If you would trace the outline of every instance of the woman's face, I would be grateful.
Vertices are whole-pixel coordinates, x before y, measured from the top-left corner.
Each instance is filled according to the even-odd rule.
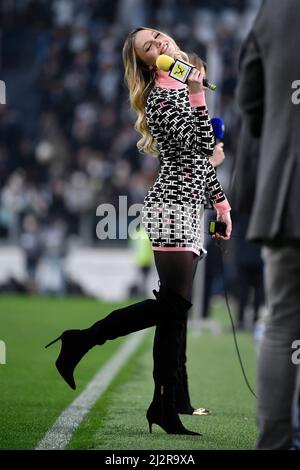
[[[137,55],[140,60],[151,68],[155,65],[157,57],[162,54],[165,54],[171,57],[173,57],[176,50],[174,42],[170,41],[170,39],[162,33],[149,29],[145,29],[137,32],[135,36],[134,46]]]

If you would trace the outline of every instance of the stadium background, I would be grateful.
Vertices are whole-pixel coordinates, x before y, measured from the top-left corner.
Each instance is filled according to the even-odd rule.
[[[123,0],[115,1],[99,0],[5,1],[0,4],[0,79],[6,83],[6,105],[0,105],[0,288],[1,322],[0,337],[7,345],[7,364],[1,368],[7,406],[2,408],[4,423],[11,431],[0,443],[0,448],[32,448],[56,415],[70,400],[69,392],[60,388],[58,406],[37,422],[37,402],[30,412],[24,395],[19,401],[17,384],[22,383],[18,371],[22,366],[22,353],[27,346],[27,366],[35,378],[35,364],[41,377],[41,370],[49,367],[49,357],[42,357],[39,364],[34,363],[41,344],[53,332],[70,323],[71,318],[82,324],[111,310],[113,302],[130,302],[137,296],[147,294],[156,286],[157,277],[150,256],[142,264],[136,244],[119,236],[119,223],[130,224],[130,217],[118,212],[120,195],[127,196],[127,206],[142,202],[157,173],[157,159],[139,154],[136,148],[137,135],[133,128],[134,116],[129,108],[127,89],[124,85],[121,52],[127,31],[139,25],[148,25],[167,32],[177,40],[183,50],[195,52],[208,63],[208,78],[218,85],[217,93],[208,93],[209,114],[223,116],[226,128],[224,141],[226,160],[218,170],[219,177],[230,199],[230,187],[241,123],[235,100],[239,49],[259,8],[260,0],[161,0]],[[234,353],[223,301],[223,285],[218,256],[211,247],[209,254],[216,269],[210,274],[210,289],[205,294],[206,307],[197,305],[196,318],[203,310],[212,319],[205,334],[191,336],[191,371],[198,371],[200,347],[202,365],[221,356],[226,357],[224,371],[217,360],[213,375],[228,392],[228,407],[216,423],[204,424],[211,433],[218,424],[217,444],[205,441],[204,448],[251,448],[254,438],[254,404],[242,381]],[[240,242],[233,238],[228,245],[225,270],[225,281],[237,318],[241,293],[237,287],[240,271],[237,267]],[[254,375],[253,311],[246,306],[254,300],[250,291],[248,300],[243,298],[246,321],[238,325],[243,331],[240,339],[252,379]],[[115,240],[99,240],[96,235],[97,207],[109,203],[116,208],[117,236]],[[139,384],[147,379],[135,373],[134,363],[127,365],[116,381],[116,389],[98,409],[109,415],[116,405],[117,388],[132,387],[132,376]],[[24,378],[29,396],[34,385],[36,396],[45,393],[45,399],[58,392],[49,380],[57,376],[51,371],[42,385]],[[88,426],[79,432],[76,448],[87,447],[91,429],[98,435],[98,420],[91,416]],[[206,371],[206,378],[194,382],[192,393],[194,397],[201,385],[201,398],[212,394],[211,374]],[[151,342],[148,338],[142,349],[145,353],[135,367],[151,370],[150,356]],[[89,381],[91,371],[99,369],[99,358],[96,353],[90,360],[89,367],[80,383],[81,388]],[[27,437],[19,435],[16,429],[25,428],[28,417],[35,425]],[[212,406],[224,410],[222,396],[212,395]],[[236,419],[236,434],[226,440],[232,419]],[[111,355],[119,343],[108,346],[100,362]],[[243,269],[252,268],[245,244]],[[240,430],[240,419],[251,422],[244,435]],[[120,448],[133,448],[134,440],[124,443],[120,435]],[[16,331],[26,331],[23,343],[17,340]],[[109,438],[105,444],[96,443],[95,448],[111,448]],[[240,385],[232,393],[230,377]],[[44,312],[48,332],[39,312]],[[149,393],[148,389],[141,392],[140,400]],[[162,446],[171,445],[171,441],[163,441]],[[238,219],[243,229],[245,219]],[[141,446],[152,448],[148,441]],[[214,343],[213,353],[207,349]],[[178,439],[174,445],[183,446]],[[93,298],[79,300],[79,296]]]

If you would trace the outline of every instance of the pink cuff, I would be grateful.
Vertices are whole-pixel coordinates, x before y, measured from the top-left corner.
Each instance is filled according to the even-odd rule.
[[[202,91],[195,94],[189,94],[189,98],[190,104],[192,107],[206,106],[205,92],[203,91]]]
[[[225,213],[230,211],[231,209],[231,208],[227,199],[224,200],[224,201],[217,203],[213,204],[216,211],[217,211],[218,215],[223,215]]]

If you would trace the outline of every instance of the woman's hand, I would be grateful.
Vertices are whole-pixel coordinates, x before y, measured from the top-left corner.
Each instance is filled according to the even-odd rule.
[[[214,235],[212,235],[212,237],[218,239],[229,240],[231,235],[232,229],[232,224],[231,220],[230,211],[221,215],[217,215],[217,221],[224,222],[226,225],[226,236],[223,236],[217,233]]]
[[[220,143],[216,144],[213,154],[209,159],[209,160],[213,167],[217,167],[221,164],[222,164],[225,158],[224,150],[223,149],[224,145],[221,141]]]
[[[188,89],[190,94],[196,94],[205,90],[208,88],[203,86],[203,80],[205,77],[205,71],[203,66],[200,71],[198,69],[194,68],[191,72],[187,80]]]

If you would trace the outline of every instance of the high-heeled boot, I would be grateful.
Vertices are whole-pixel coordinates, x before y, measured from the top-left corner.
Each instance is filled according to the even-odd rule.
[[[188,301],[178,294],[161,286],[159,293],[154,292],[157,298],[164,299],[166,307],[164,314],[156,327],[153,349],[153,356],[154,364],[153,375],[155,386],[153,399],[147,411],[146,415],[149,425],[150,432],[152,432],[152,424],[156,424],[163,428],[168,434],[179,434],[198,435],[200,434],[189,430],[184,427],[177,413],[175,401],[175,391],[177,383],[178,359],[182,321],[191,305]]]
[[[53,341],[47,344],[46,348],[60,339],[62,343],[60,353],[55,364],[58,371],[63,378],[72,389],[76,389],[74,378],[74,370],[78,363],[89,350],[96,345],[102,345],[105,341],[115,339],[121,336],[156,325],[158,320],[164,315],[165,305],[158,299],[148,299],[126,307],[118,309],[112,312],[102,320],[98,321],[89,328],[81,330],[66,330],[57,338]]]
[[[177,413],[182,414],[204,416],[209,414],[211,412],[207,409],[202,407],[200,408],[194,408],[191,403],[188,385],[188,381],[187,368],[186,364],[187,360],[186,352],[187,346],[187,318],[185,318],[182,323],[182,329],[180,339],[179,360],[179,364],[177,376],[177,384],[175,392],[175,398]]]
[[[187,321],[182,321],[182,329],[180,338],[179,361],[179,365],[177,375],[177,383],[175,395],[176,408],[178,413],[182,414],[186,414],[193,415],[194,409],[191,404],[188,386],[188,379],[186,365],[186,359],[187,361],[186,353],[186,349]]]
[[[176,410],[175,401],[175,390],[176,386],[173,384],[169,385],[156,385],[153,400],[148,408],[146,416],[148,421],[150,434],[152,431],[152,425],[155,424],[159,425],[166,433],[171,434],[198,435],[202,434],[186,429],[183,425]]]

